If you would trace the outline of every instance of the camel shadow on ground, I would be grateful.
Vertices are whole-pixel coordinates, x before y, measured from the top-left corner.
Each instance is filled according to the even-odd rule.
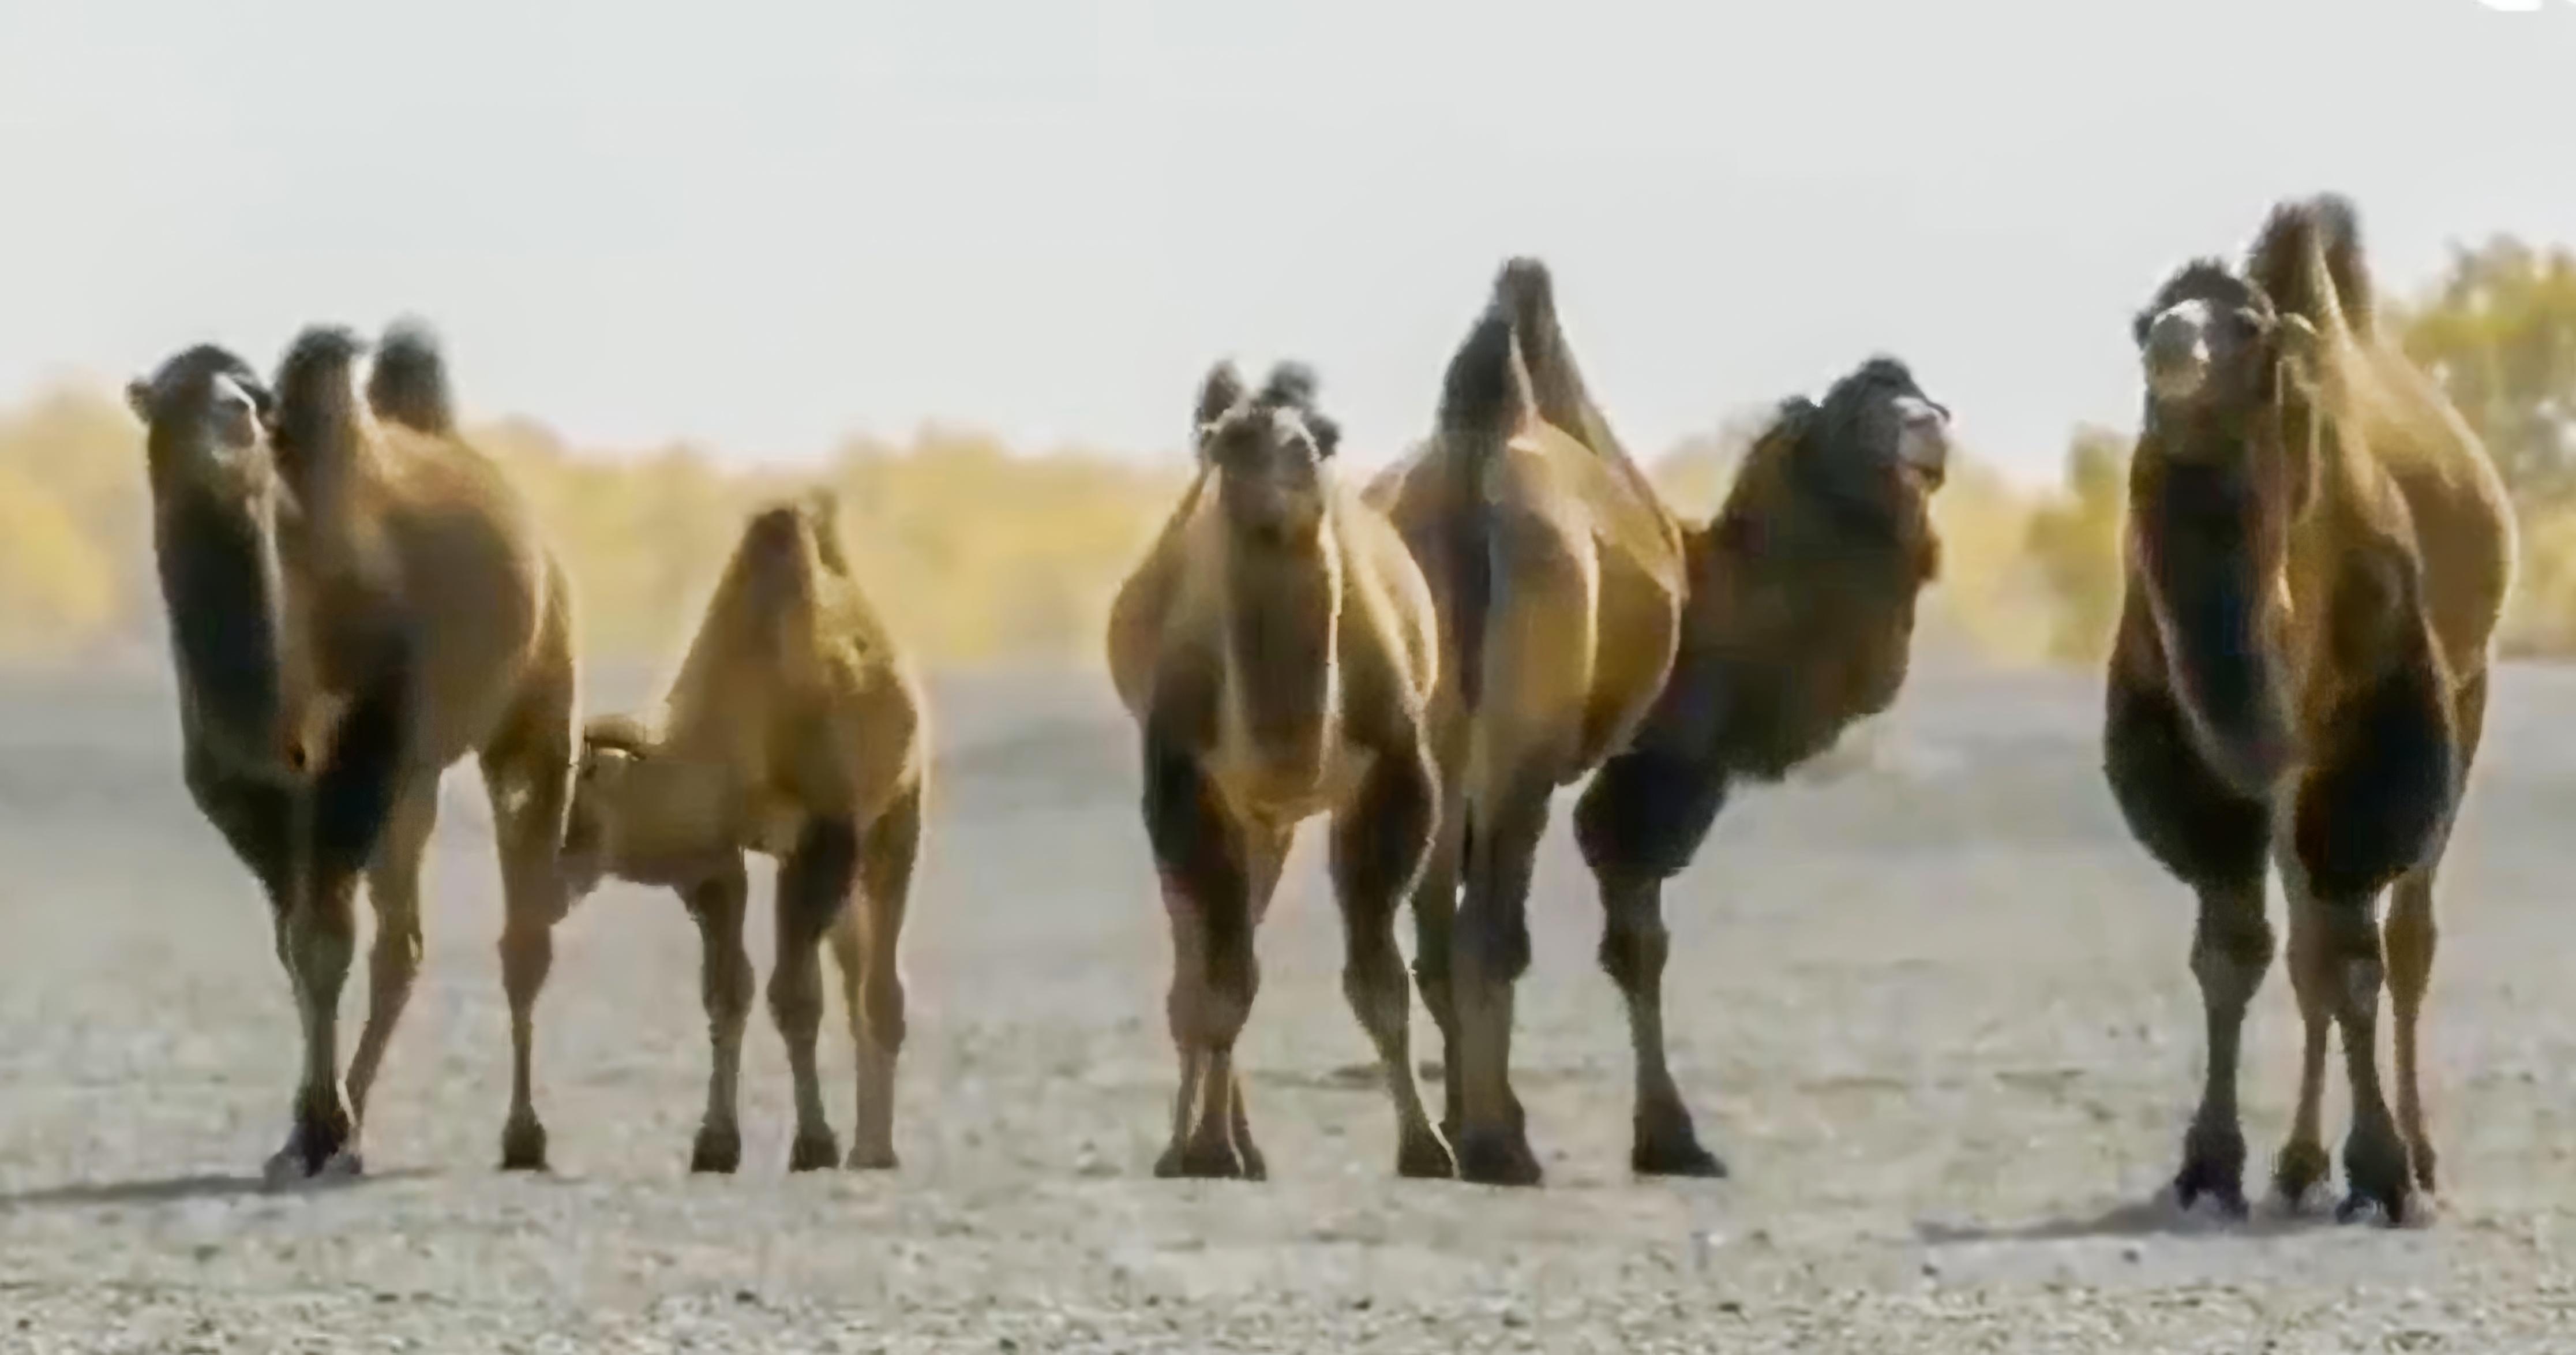
[[[24,1209],[67,1208],[172,1203],[193,1200],[268,1195],[286,1197],[329,1192],[433,1175],[427,1169],[402,1169],[384,1172],[316,1179],[273,1186],[258,1174],[205,1173],[120,1181],[74,1182],[0,1195],[0,1214]]]
[[[2274,1198],[2255,1203],[2246,1218],[2226,1218],[2205,1209],[2184,1210],[2168,1191],[2149,1198],[2119,1203],[2093,1215],[2040,1220],[2011,1226],[1927,1220],[1916,1223],[1916,1240],[1933,1247],[2154,1237],[2232,1239],[2281,1237],[2339,1228],[2331,1207],[2287,1204]]]

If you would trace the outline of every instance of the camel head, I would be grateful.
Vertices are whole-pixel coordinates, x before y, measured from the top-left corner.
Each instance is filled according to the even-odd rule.
[[[1280,363],[1258,391],[1247,392],[1233,364],[1219,363],[1204,380],[1197,408],[1197,453],[1203,465],[1215,472],[1221,509],[1238,537],[1261,545],[1293,547],[1311,544],[1321,530],[1327,498],[1324,464],[1338,448],[1339,427],[1315,407],[1315,374],[1301,363]]]
[[[1772,426],[1758,439],[1716,525],[1720,536],[1782,540],[1797,537],[1840,555],[1872,554],[1891,544],[1914,561],[1918,582],[1931,576],[1938,558],[1929,517],[1931,499],[1945,481],[1950,454],[1949,411],[1924,393],[1905,364],[1891,357],[1877,355],[1837,381],[1820,403],[1796,396],[1784,402]]]
[[[282,694],[282,575],[276,523],[283,494],[272,455],[276,402],[264,382],[242,358],[216,345],[199,345],[180,353],[126,387],[127,404],[144,424],[156,557],[190,730],[239,766],[292,776],[302,773],[301,731]]]
[[[2174,436],[2167,450],[2205,460],[2254,458],[2272,452],[2278,440],[2266,437],[2285,377],[2295,380],[2314,352],[2315,331],[2302,316],[2277,312],[2271,300],[2252,283],[2214,260],[2197,260],[2178,271],[2131,323],[2145,378],[2147,422]]]

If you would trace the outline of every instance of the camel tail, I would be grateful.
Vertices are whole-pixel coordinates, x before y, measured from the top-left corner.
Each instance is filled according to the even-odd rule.
[[[2367,268],[2355,204],[2342,194],[2323,193],[2304,200],[2282,203],[2272,211],[2250,255],[2249,273],[2281,312],[2298,314],[2321,327],[2337,319],[2353,334],[2369,334],[2375,321],[2375,299]]]
[[[1494,591],[1492,507],[1485,488],[1488,470],[1531,415],[1534,403],[1509,307],[1498,297],[1454,355],[1444,381],[1438,424],[1455,478],[1450,487],[1440,563],[1448,596],[1449,647],[1457,665],[1460,695],[1471,711],[1481,697],[1484,639]]]
[[[453,397],[443,349],[434,331],[422,320],[407,317],[390,325],[379,345],[367,386],[368,404],[379,419],[424,433],[450,435],[456,431]]]

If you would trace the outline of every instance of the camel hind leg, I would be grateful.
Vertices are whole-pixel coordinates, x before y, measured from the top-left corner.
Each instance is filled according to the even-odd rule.
[[[2409,1146],[2416,1184],[2429,1193],[2437,1188],[2437,1158],[2428,1133],[2419,1062],[2419,1027],[2438,941],[2434,901],[2435,880],[2448,843],[2450,824],[2446,824],[2430,858],[2395,884],[2383,933],[2393,1020],[2398,1122]],[[2482,672],[2464,684],[2454,704],[2460,780],[2464,787],[2482,740],[2488,688],[2488,675]]]
[[[852,1147],[844,1165],[853,1170],[888,1170],[900,1165],[893,1141],[894,1092],[897,1060],[907,1032],[906,995],[900,960],[900,942],[921,835],[922,786],[916,781],[870,823],[860,842],[858,897],[833,926],[828,938],[841,975],[856,1059],[856,1100]]]
[[[377,925],[370,953],[369,1012],[347,1074],[351,1112],[361,1129],[386,1049],[414,989],[422,957],[420,882],[423,858],[437,818],[438,777],[434,774],[416,778],[400,792],[367,875],[367,892]]]
[[[1411,995],[1394,932],[1394,916],[1408,885],[1417,877],[1437,829],[1435,775],[1421,752],[1385,752],[1354,800],[1335,817],[1332,868],[1344,916],[1347,952],[1343,983],[1349,1003],[1376,1050],[1399,1122],[1398,1174],[1409,1178],[1443,1178],[1455,1175],[1454,1156],[1429,1119],[1421,1099],[1409,1050]]]
[[[1457,770],[1460,760],[1444,750],[1434,763],[1440,776],[1436,797],[1437,819],[1431,845],[1411,896],[1415,941],[1413,972],[1417,990],[1441,1039],[1443,1108],[1439,1124],[1443,1139],[1453,1143],[1462,1111],[1454,988],[1453,931],[1469,828]]]
[[[693,1173],[732,1173],[740,1167],[741,1137],[738,1116],[740,1055],[754,992],[754,975],[743,937],[748,888],[738,854],[713,876],[684,890],[685,903],[700,934],[702,1000],[708,1025],[711,1058],[705,1110],[693,1141],[690,1168]]]
[[[510,1102],[502,1134],[500,1165],[504,1170],[544,1170],[548,1159],[548,1138],[533,1097],[534,1010],[552,966],[553,928],[566,911],[567,897],[558,865],[576,746],[577,707],[569,675],[560,681],[540,681],[479,757],[494,820],[504,893],[504,922],[498,949],[510,1015],[512,1062]]]

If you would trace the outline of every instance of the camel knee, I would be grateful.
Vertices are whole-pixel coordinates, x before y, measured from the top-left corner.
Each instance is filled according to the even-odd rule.
[[[702,1000],[710,1017],[729,1025],[739,1022],[749,1012],[755,987],[755,975],[748,955],[738,949],[729,955],[709,956],[702,969]]]
[[[1602,970],[1623,992],[1634,993],[1658,984],[1668,961],[1670,946],[1669,931],[1659,916],[1640,916],[1624,911],[1615,911],[1606,919],[1597,957]]]
[[[2223,1005],[2241,1006],[2252,998],[2276,953],[2276,937],[2269,923],[2260,913],[2259,905],[2252,913],[2236,910],[2205,916],[2195,936],[2190,965],[2208,999]]]
[[[2367,897],[2358,902],[2338,901],[2319,905],[2323,913],[2319,978],[2326,980],[2325,997],[2340,1022],[2365,1022],[2375,1019],[2387,969],[2380,933],[2371,916]]]
[[[2385,926],[2384,942],[2390,990],[2396,1005],[2411,1011],[2420,1001],[2428,985],[2440,932],[2428,899],[2418,904],[2401,891]]]
[[[891,972],[870,975],[861,982],[860,993],[864,1037],[879,1049],[889,1052],[900,1050],[907,1036],[906,995],[901,976]]]
[[[824,1004],[819,975],[811,961],[801,964],[786,959],[773,972],[766,991],[767,1003],[773,1019],[781,1030],[793,1033],[810,1032],[819,1029]]]

